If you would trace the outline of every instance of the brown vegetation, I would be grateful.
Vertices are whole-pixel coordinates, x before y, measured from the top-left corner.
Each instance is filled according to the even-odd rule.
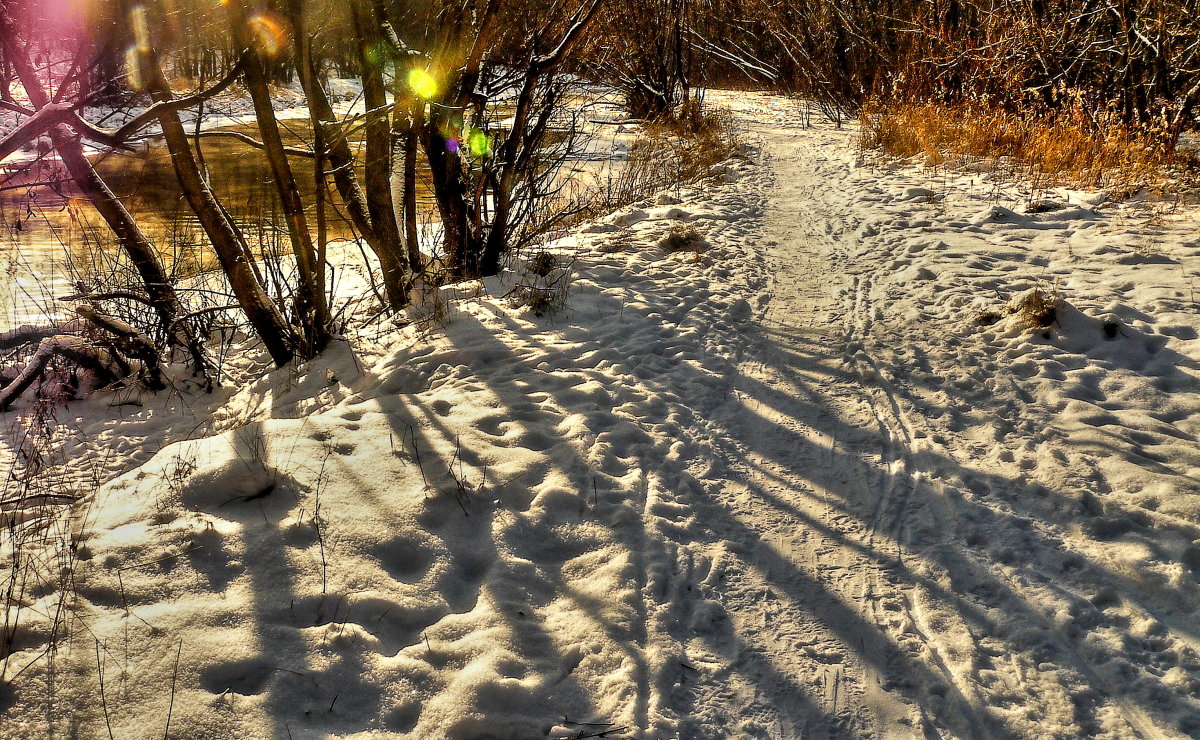
[[[1078,114],[1039,114],[966,104],[953,105],[933,102],[879,102],[866,105],[861,114],[861,146],[904,158],[920,156],[924,165],[957,164],[968,158],[986,158],[1026,172],[1044,186],[1110,187],[1119,185],[1158,186],[1195,182],[1200,173],[1200,156],[1193,150],[1165,146],[1159,133],[1132,129],[1115,119],[1102,126],[1083,122]]]

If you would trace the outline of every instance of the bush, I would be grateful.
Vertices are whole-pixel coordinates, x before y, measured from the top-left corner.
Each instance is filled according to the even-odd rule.
[[[677,115],[665,120],[646,124],[639,138],[630,149],[628,159],[615,175],[569,204],[559,205],[559,209],[571,212],[570,218],[560,220],[559,225],[565,227],[591,220],[646,198],[669,187],[698,181],[711,176],[713,166],[729,159],[739,149],[740,141],[733,115],[723,110],[705,110],[698,102],[682,106]]]

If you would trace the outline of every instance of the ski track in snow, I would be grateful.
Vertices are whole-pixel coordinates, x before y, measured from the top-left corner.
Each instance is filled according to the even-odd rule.
[[[802,613],[817,617],[809,636],[837,637],[838,670],[869,713],[858,716],[825,698],[821,723],[834,735],[965,737],[1195,736],[1198,728],[1192,676],[1196,667],[1191,541],[1195,536],[1195,449],[1178,458],[1145,458],[1144,446],[1194,440],[1195,364],[1186,354],[1154,359],[1169,336],[1194,340],[1194,300],[1160,274],[1101,275],[1122,269],[1077,258],[1068,245],[1092,249],[1144,232],[1109,216],[1105,237],[1090,241],[1078,233],[1102,217],[1066,204],[1040,217],[994,206],[995,195],[964,182],[914,182],[914,170],[863,168],[845,132],[802,132],[777,123],[795,115],[777,106],[771,115],[751,114],[751,133],[767,152],[774,174],[766,226],[772,259],[773,293],[755,354],[738,383],[744,403],[730,412],[734,468],[745,488],[740,507],[751,526],[741,538],[768,550],[762,575],[746,578],[737,612],[750,624],[762,612],[764,625],[802,624]],[[1093,313],[1116,315],[1122,337],[1107,343],[1097,321],[1066,305],[1042,342],[1019,330],[985,332],[972,324],[977,311],[1039,280],[1058,278],[1067,301],[1108,299],[1097,287],[1123,294],[1158,289],[1161,329],[1137,302],[1109,304]],[[1161,231],[1163,246],[1180,254],[1163,257],[1137,249],[1117,250],[1116,265],[1170,264],[1185,279],[1182,259],[1195,256],[1194,215]],[[771,709],[781,737],[811,736],[813,714],[793,712],[784,689]],[[762,640],[781,662],[804,654],[807,647],[772,633]],[[1112,424],[1102,444],[1077,432]],[[780,591],[777,607],[755,596],[757,590]],[[1106,477],[1100,455],[1124,459]],[[1115,386],[1111,398],[1087,389],[1097,383]],[[1124,497],[1109,484],[1119,477],[1131,482]],[[1064,365],[1091,380],[1082,384],[1058,370]],[[1079,274],[1102,274],[1089,285]],[[819,664],[799,674],[822,675]]]
[[[108,710],[118,738],[159,737],[170,700],[173,736],[193,738],[349,737],[562,738],[604,730],[629,738],[1032,738],[1200,736],[1200,660],[1196,651],[1200,538],[1196,302],[1189,292],[1200,254],[1194,210],[1146,218],[1127,207],[1092,208],[1082,193],[1026,210],[1020,197],[969,173],[930,175],[911,165],[864,162],[849,131],[803,126],[796,104],[760,94],[711,93],[746,125],[747,150],[704,186],[680,188],[602,219],[559,245],[579,258],[566,312],[540,319],[503,302],[504,279],[461,289],[444,327],[427,338],[361,335],[333,348],[303,375],[279,371],[215,399],[146,398],[144,411],[85,404],[69,456],[107,448],[105,484],[85,508],[74,635],[54,670],[35,662],[8,706],[2,737],[41,737],[73,727],[101,736],[97,661],[107,673]],[[1009,297],[1037,284],[1057,286],[1064,301],[1052,326],[1034,332],[1000,310]],[[655,244],[677,225],[694,226],[709,243],[703,254],[667,253]],[[32,607],[17,644],[33,657],[49,629]]]

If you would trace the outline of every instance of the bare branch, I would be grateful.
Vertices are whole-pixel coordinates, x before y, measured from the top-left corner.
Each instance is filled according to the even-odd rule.
[[[264,149],[265,145],[261,142],[241,132],[234,131],[214,130],[212,131],[200,131],[195,135],[199,137],[222,137],[233,138],[243,142],[257,149]],[[284,146],[284,151],[287,155],[309,158],[314,158],[315,154],[312,150],[294,147],[288,147]]]
[[[55,335],[66,334],[82,331],[87,326],[84,322],[77,320],[54,326],[39,326],[25,325],[0,333],[0,350],[6,350],[38,342]]]
[[[123,139],[165,114],[177,112],[194,106],[222,92],[235,82],[242,71],[246,62],[246,52],[243,51],[238,60],[223,78],[207,89],[186,97],[156,102],[114,131],[102,133],[117,140]],[[93,127],[92,131],[103,131]]]
[[[34,115],[36,111],[26,108],[8,100],[0,99],[0,109],[8,110],[10,111],[27,115]]]
[[[155,103],[116,130],[107,130],[94,126],[83,119],[78,113],[76,104],[50,102],[43,106],[0,141],[0,161],[30,142],[57,125],[66,125],[86,139],[115,148],[129,148],[128,143],[130,136],[162,115],[193,106],[219,93],[233,83],[241,69],[243,62],[240,58],[225,78],[206,90],[188,97]],[[313,156],[301,154],[302,149],[291,152],[301,156]]]

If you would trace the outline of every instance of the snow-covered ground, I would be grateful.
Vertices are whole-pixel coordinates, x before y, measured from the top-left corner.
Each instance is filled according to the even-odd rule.
[[[372,737],[448,738],[1199,737],[1200,543],[1196,297],[1198,212],[1063,193],[1031,210],[1017,186],[860,157],[851,130],[803,128],[796,104],[764,95],[713,94],[745,124],[747,148],[716,181],[665,193],[583,229],[557,246],[575,258],[566,310],[540,318],[503,300],[504,280],[460,288],[437,329],[366,327],[306,368],[278,370],[209,398],[174,392],[136,399],[100,395],[58,413],[73,432],[63,453],[82,472],[67,482],[86,494],[49,570],[69,575],[26,593],[7,676],[24,671],[0,696],[0,737],[237,738]],[[1038,285],[1062,299],[1049,326],[1034,328],[1004,308],[1011,298]],[[707,248],[671,253],[658,243],[676,227],[695,227]]]

